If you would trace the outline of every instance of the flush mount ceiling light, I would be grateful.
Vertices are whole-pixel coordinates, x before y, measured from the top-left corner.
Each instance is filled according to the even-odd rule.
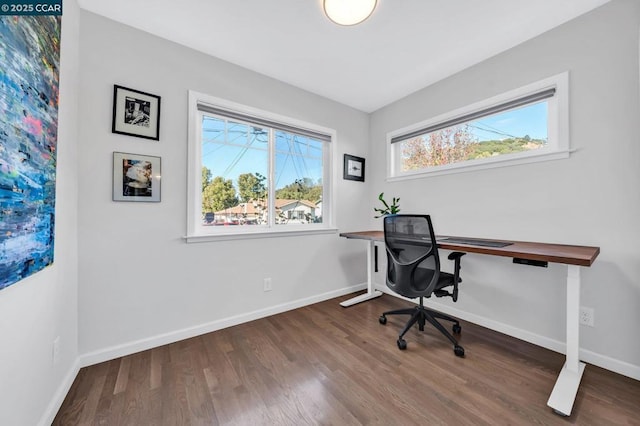
[[[337,24],[346,26],[359,24],[365,20],[371,15],[377,4],[377,0],[323,0],[323,7],[325,13],[330,20]]]

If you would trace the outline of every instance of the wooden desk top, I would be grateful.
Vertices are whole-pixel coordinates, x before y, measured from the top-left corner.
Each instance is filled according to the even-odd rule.
[[[599,247],[556,244],[501,240],[492,240],[488,241],[506,242],[511,244],[504,247],[491,247],[471,245],[442,241],[438,243],[439,248],[449,250],[517,258],[580,266],[591,266],[601,251]],[[384,235],[383,231],[340,232],[341,237],[356,239],[379,241],[384,241]],[[451,236],[437,236],[437,239],[446,238],[464,238]]]

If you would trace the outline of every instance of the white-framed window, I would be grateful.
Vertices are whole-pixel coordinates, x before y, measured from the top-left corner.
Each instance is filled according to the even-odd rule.
[[[332,150],[335,134],[333,130],[193,91],[189,91],[189,173],[187,242],[223,239],[250,238],[280,235],[333,232],[332,195]]]
[[[568,73],[566,72],[490,98],[387,134],[388,164],[387,177],[390,181],[518,164],[569,157]]]

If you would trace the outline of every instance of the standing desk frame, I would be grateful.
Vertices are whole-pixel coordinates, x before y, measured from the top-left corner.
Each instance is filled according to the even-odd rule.
[[[510,243],[503,247],[490,247],[446,242],[445,238],[465,238],[455,237],[437,236],[439,249],[508,257],[519,259],[563,264],[567,264],[566,341],[566,359],[547,403],[557,413],[564,416],[570,416],[584,370],[585,364],[579,360],[579,315],[580,303],[581,267],[590,267],[600,253],[600,247],[566,245],[502,240],[488,240],[497,242]],[[342,232],[341,237],[364,240],[368,241],[367,252],[367,292],[363,294],[340,303],[345,307],[381,296],[382,292],[375,289],[374,276],[374,255],[375,242],[384,242],[384,233],[380,231]]]

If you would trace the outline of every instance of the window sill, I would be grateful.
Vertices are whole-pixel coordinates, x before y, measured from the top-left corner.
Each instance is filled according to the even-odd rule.
[[[312,235],[333,234],[338,232],[338,228],[323,228],[321,229],[311,229],[305,230],[301,229],[278,231],[250,232],[243,232],[219,234],[211,234],[207,235],[203,234],[197,235],[188,235],[183,237],[186,243],[197,243],[223,241],[249,239],[275,238]]]
[[[479,170],[496,168],[531,163],[568,158],[575,150],[560,150],[544,153],[537,153],[532,155],[516,158],[497,158],[490,161],[484,161],[474,164],[466,164],[462,163],[435,167],[430,170],[422,170],[411,173],[410,172],[399,175],[387,177],[387,182],[401,181],[405,180],[429,177],[450,174],[460,173]]]

